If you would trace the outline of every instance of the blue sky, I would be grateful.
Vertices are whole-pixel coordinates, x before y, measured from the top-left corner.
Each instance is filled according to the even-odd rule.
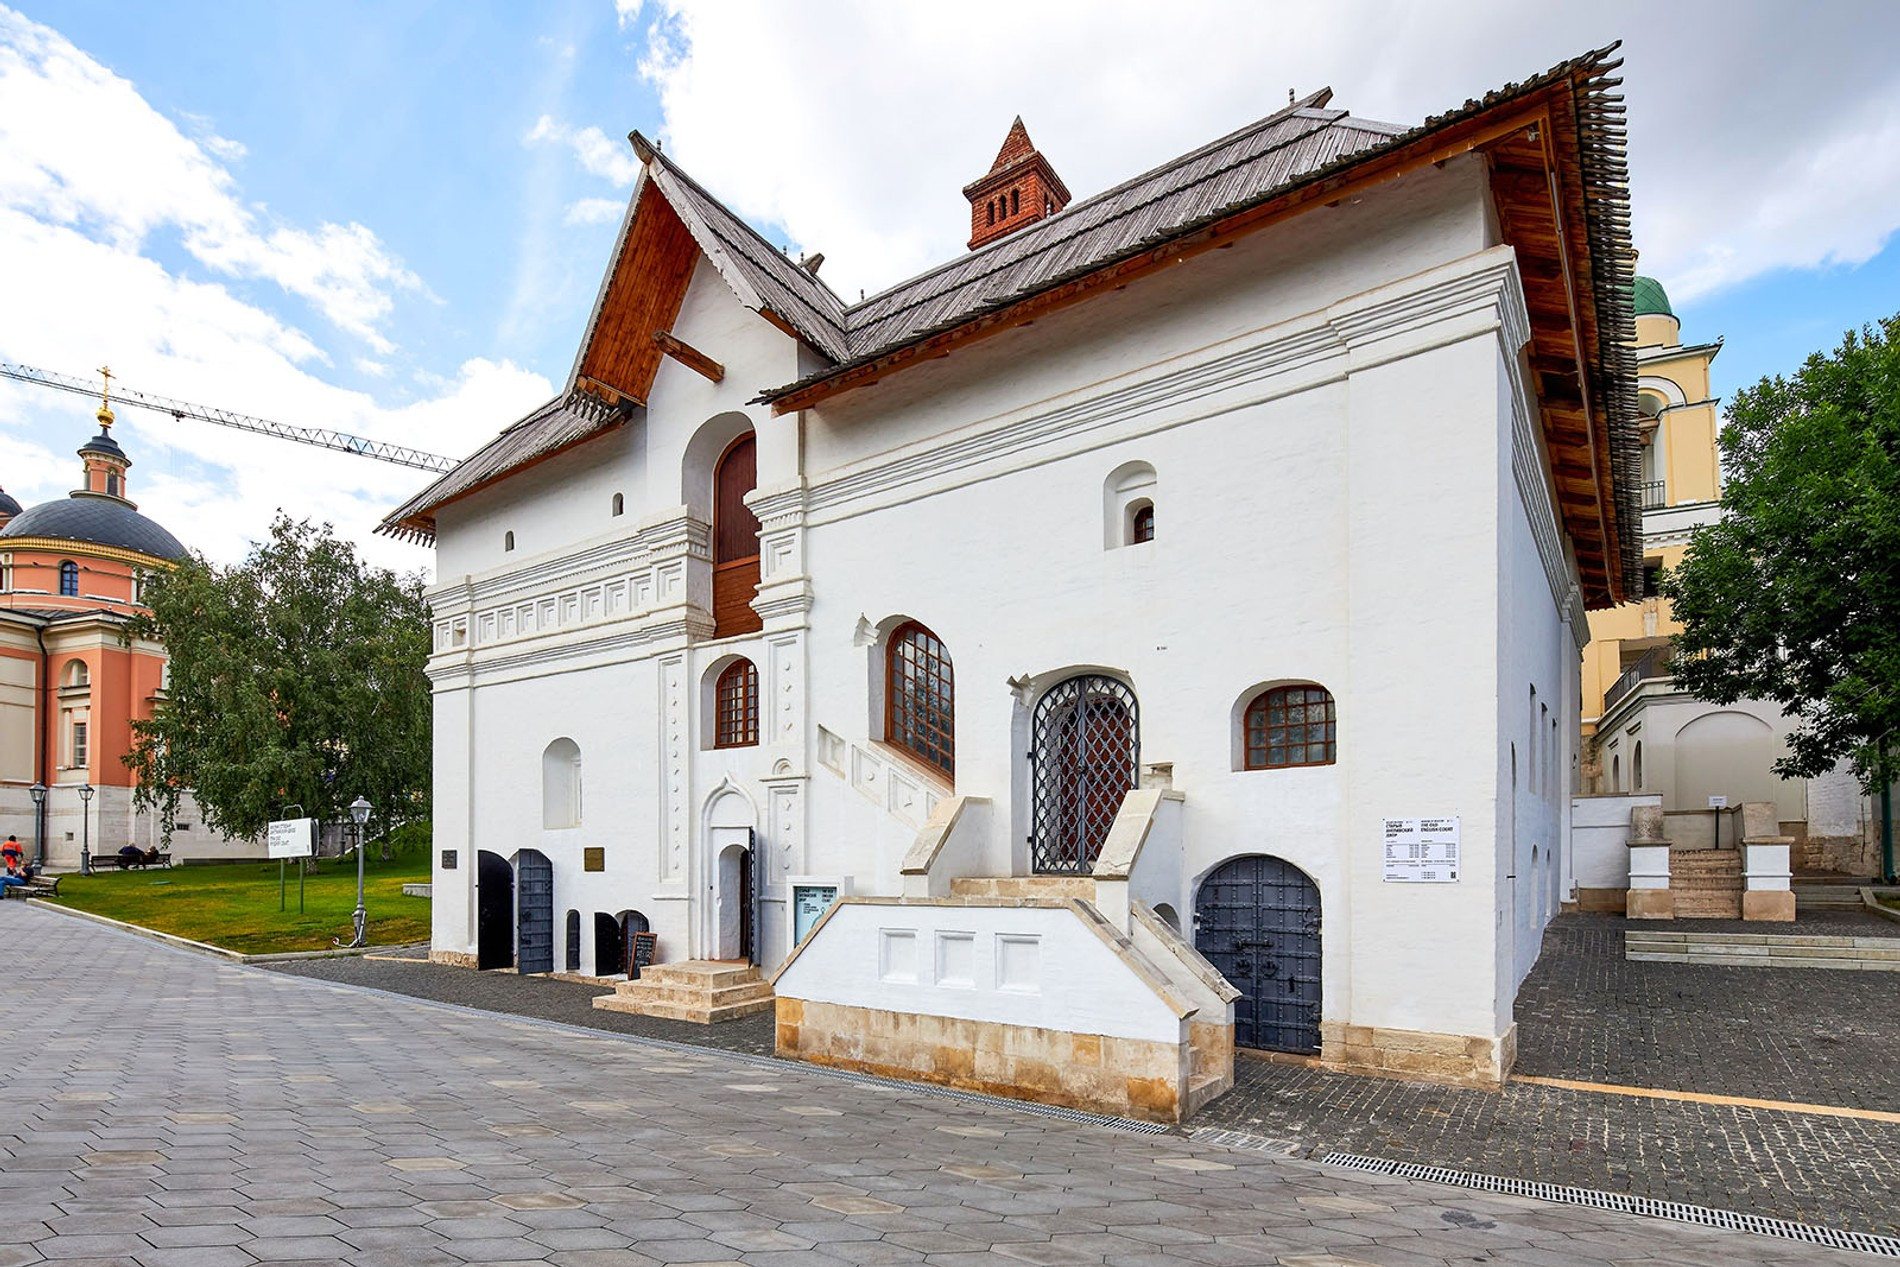
[[[108,360],[133,387],[301,423],[339,427],[459,456],[548,395],[566,373],[632,180],[626,131],[638,126],[775,241],[827,253],[826,278],[845,295],[886,285],[960,250],[968,222],[958,187],[985,169],[1015,113],[1080,197],[1278,107],[1289,88],[1335,87],[1334,106],[1407,124],[1613,38],[1625,39],[1637,236],[1644,267],[1668,285],[1690,341],[1726,337],[1716,391],[1789,369],[1847,329],[1900,308],[1900,66],[1900,5],[1845,0],[1808,10],[1757,2],[1573,5],[1477,0],[1442,6],[1359,0],[1328,6],[1180,2],[1160,29],[1146,0],[1048,4],[600,0],[541,3],[61,3],[0,7],[0,280],[0,359],[83,373]],[[369,536],[379,516],[421,484],[415,472],[126,411],[120,428],[143,509],[216,558],[236,559],[277,508],[334,522],[384,563],[426,568],[427,552]],[[0,384],[0,485],[29,504],[70,489],[90,412],[78,399]]]

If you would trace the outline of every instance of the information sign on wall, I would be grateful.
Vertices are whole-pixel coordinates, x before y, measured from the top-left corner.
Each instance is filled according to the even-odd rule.
[[[1435,818],[1384,819],[1384,879],[1388,882],[1419,882],[1444,883],[1457,881],[1460,862],[1460,818],[1454,816]]]
[[[310,817],[286,820],[273,820],[268,823],[267,841],[268,857],[275,859],[285,859],[311,856],[314,851],[315,833],[315,820]]]
[[[796,942],[802,942],[811,929],[837,899],[838,891],[837,885],[794,885],[793,890],[794,918],[794,937]]]

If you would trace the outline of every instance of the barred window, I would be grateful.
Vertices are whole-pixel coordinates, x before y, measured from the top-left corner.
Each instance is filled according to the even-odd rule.
[[[1262,769],[1333,764],[1336,760],[1336,724],[1334,699],[1326,689],[1314,684],[1300,684],[1273,688],[1261,693],[1249,705],[1245,714],[1245,769]]]
[[[715,686],[716,707],[715,748],[754,746],[759,743],[759,687],[756,667],[749,660],[739,659],[721,673]]]
[[[954,690],[952,662],[939,638],[923,626],[912,621],[897,628],[888,639],[886,695],[886,739],[951,777],[954,773]]]

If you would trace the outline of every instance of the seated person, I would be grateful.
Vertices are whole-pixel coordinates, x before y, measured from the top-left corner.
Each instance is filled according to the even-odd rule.
[[[129,844],[117,850],[116,861],[120,869],[125,869],[143,864],[144,852],[135,845]]]
[[[4,873],[0,873],[0,893],[10,886],[23,886],[27,883],[28,875],[18,864],[16,858],[12,855],[6,855]]]

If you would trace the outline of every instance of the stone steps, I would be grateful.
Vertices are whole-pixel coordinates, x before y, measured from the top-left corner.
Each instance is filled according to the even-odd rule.
[[[1806,883],[1798,881],[1792,886],[1795,893],[1797,910],[1858,910],[1863,906],[1859,886]]]
[[[1092,901],[1096,895],[1094,879],[1084,875],[1061,875],[1055,876],[982,877],[957,878],[951,881],[951,897],[985,899],[1012,898],[1080,898]]]
[[[646,967],[640,979],[617,983],[613,993],[594,998],[594,1008],[704,1024],[736,1019],[773,1008],[775,995],[754,965],[719,961],[685,961]]]
[[[1900,972],[1900,938],[1629,930],[1626,934],[1625,958],[1632,961],[1690,963],[1728,966],[1829,968],[1848,970]]]
[[[1670,855],[1670,886],[1675,917],[1685,919],[1740,919],[1743,913],[1742,858],[1737,850],[1673,850]]]

